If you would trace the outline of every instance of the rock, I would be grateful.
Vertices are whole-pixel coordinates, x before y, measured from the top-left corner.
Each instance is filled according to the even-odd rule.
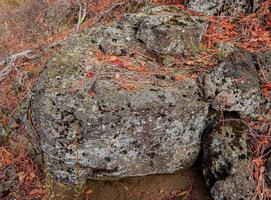
[[[200,17],[195,16],[191,16],[175,7],[160,6],[160,7],[149,8],[146,13],[132,14],[128,14],[124,16],[123,21],[127,21],[136,27],[136,38],[145,44],[147,49],[156,53],[159,55],[178,55],[190,50],[194,47],[199,45],[202,38],[205,33],[207,27],[207,23]]]
[[[214,185],[211,190],[211,196],[212,196],[214,200],[225,200],[223,199],[232,200],[240,200],[253,199],[255,196],[255,190],[257,186],[257,185],[253,179],[253,171],[251,168],[251,160],[243,160],[239,162],[238,173],[237,171],[235,175],[229,176],[224,180],[217,181]]]
[[[4,170],[4,173],[1,172],[1,176],[0,193],[0,198],[3,199],[16,199],[13,193],[14,189],[17,187],[18,183],[18,178],[16,170],[13,166],[9,166],[11,167],[6,167],[8,168]]]
[[[202,76],[200,81],[202,86],[203,93],[202,95],[205,100],[209,101],[213,108],[217,110],[233,111],[237,111],[242,115],[256,116],[262,112],[265,101],[262,91],[259,78],[257,72],[252,54],[246,52],[241,50],[238,50],[229,55],[221,64],[210,73]]]
[[[123,56],[127,54],[130,50],[131,49],[135,49],[133,48],[138,46],[138,44],[136,38],[134,37],[135,33],[135,31],[129,27],[124,27],[123,26],[119,24],[119,25],[115,27],[103,28],[97,28],[94,33],[91,37],[93,41],[95,41],[96,46],[104,53],[111,55]]]
[[[271,157],[270,157],[266,160],[265,165],[265,170],[264,174],[265,176],[265,180],[267,184],[267,187],[270,188],[271,188]]]
[[[222,0],[190,0],[188,4],[188,8],[190,9],[198,12],[202,12],[208,15],[215,15],[219,13],[221,11],[223,4],[224,1]]]
[[[217,47],[221,53],[221,56],[225,57],[237,50],[238,50],[238,48],[235,44],[230,42],[218,41],[216,44]]]
[[[271,81],[271,50],[268,50],[261,52],[256,55],[257,57],[258,65],[260,73],[264,81],[267,83]]]
[[[206,134],[203,138],[203,160],[202,165],[203,171],[207,184],[212,187],[211,190],[211,194],[214,200],[221,200],[225,199],[229,200],[244,199],[252,199],[256,185],[252,176],[253,174],[251,153],[249,149],[248,138],[244,133],[245,125],[231,113],[225,113],[225,121],[222,121],[221,124],[217,124],[212,131]]]
[[[179,13],[175,18],[169,13],[165,13],[154,15],[143,13],[138,15],[140,19],[134,23],[128,20],[128,16],[119,23],[107,28],[92,28],[70,39],[63,44],[63,49],[51,59],[46,69],[42,74],[34,90],[34,95],[31,100],[30,107],[33,124],[39,138],[47,169],[57,180],[67,183],[84,184],[86,179],[102,179],[119,178],[171,172],[192,166],[198,156],[200,150],[201,134],[205,127],[209,104],[198,100],[198,87],[196,81],[188,77],[180,81],[174,81],[169,78],[161,78],[153,73],[161,67],[144,56],[136,55],[133,61],[126,61],[130,64],[127,69],[121,59],[127,59],[135,53],[129,48],[145,50],[138,38],[142,39],[148,50],[152,50],[159,54],[183,52],[184,43],[179,46],[175,46],[170,43],[162,44],[168,40],[178,40],[180,27],[185,29],[186,25],[172,25],[170,19],[179,20]],[[145,30],[155,30],[155,31],[147,34],[156,34],[156,28],[161,25],[162,30],[173,31],[167,36],[167,40],[159,39],[161,45],[155,40],[142,37]],[[142,72],[137,70],[131,70],[131,65],[139,66],[144,62],[144,66],[151,74],[142,78]],[[96,56],[100,48],[104,53],[112,55],[105,58]],[[188,22],[187,27],[194,26],[194,20]],[[109,60],[118,56],[114,63]],[[181,20],[186,20],[180,12]],[[170,24],[170,28],[166,28],[166,24]],[[85,76],[86,72],[92,75]]]
[[[207,15],[229,15],[234,16],[240,13],[244,13],[248,14],[255,11],[255,10],[259,8],[260,0],[254,0],[250,1],[244,0],[236,0],[238,1],[233,0],[229,0],[225,1],[221,0],[190,0],[187,6],[190,9],[199,12],[201,12]]]

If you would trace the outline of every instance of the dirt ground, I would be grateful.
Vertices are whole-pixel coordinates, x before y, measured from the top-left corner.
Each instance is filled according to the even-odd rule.
[[[51,182],[50,188],[51,192],[49,199],[57,200],[64,199],[69,199],[73,200],[77,199],[84,200],[193,200],[206,200],[211,199],[209,195],[208,189],[204,183],[202,176],[197,171],[190,169],[192,170],[181,171],[167,175],[154,175],[142,177],[138,177],[121,180],[109,181],[104,181],[90,180],[83,189],[73,188],[69,188],[61,183]]]

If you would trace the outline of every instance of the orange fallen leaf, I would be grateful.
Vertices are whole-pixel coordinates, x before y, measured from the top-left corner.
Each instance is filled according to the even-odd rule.
[[[183,75],[178,74],[180,75],[175,75],[174,78],[175,81],[178,81],[183,80],[187,77]]]

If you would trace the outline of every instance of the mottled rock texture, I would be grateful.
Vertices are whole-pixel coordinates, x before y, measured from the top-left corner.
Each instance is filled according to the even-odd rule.
[[[181,14],[177,13],[181,11],[175,7],[169,7],[159,6],[161,7],[149,8],[150,9],[145,8],[145,12],[149,14],[128,14],[124,16],[124,19],[131,24],[137,29],[136,34],[136,38],[141,41],[145,44],[147,49],[161,55],[165,54],[170,55],[179,55],[190,49],[197,46],[201,40],[204,34],[207,27],[205,22],[199,17],[195,16],[191,16],[185,13]]]
[[[203,98],[210,102],[213,108],[217,110],[232,111],[236,111],[243,115],[249,115],[254,116],[261,113],[264,105],[266,101],[263,95],[262,91],[259,77],[255,62],[253,55],[249,53],[242,50],[237,50],[232,53],[217,67],[210,73],[202,76],[201,81],[202,90],[202,94]]]
[[[243,13],[247,13],[247,14],[252,12],[259,8],[260,0],[209,0],[190,0],[187,5],[189,9],[204,13],[208,15],[235,15],[241,12]]]
[[[1,175],[2,177],[1,176],[2,181],[0,185],[0,198],[3,199],[16,199],[16,194],[13,194],[14,189],[16,188],[19,182],[17,173],[16,169],[12,166],[11,166],[5,170],[4,171]]]
[[[256,59],[260,74],[260,75],[265,83],[267,83],[271,81],[271,50],[268,50],[261,52],[256,55]]]
[[[200,33],[203,26],[199,21],[195,21],[185,13],[174,10],[174,14],[170,14],[170,9],[160,8],[158,13],[151,7],[148,12],[125,16],[121,22],[110,27],[93,28],[67,41],[60,53],[54,56],[49,63],[46,70],[42,73],[34,91],[34,95],[31,101],[31,105],[33,124],[40,138],[46,166],[56,179],[69,183],[83,183],[88,178],[117,178],[162,173],[168,173],[192,166],[196,159],[200,150],[201,134],[205,127],[208,110],[208,104],[198,100],[198,87],[195,79],[187,78],[182,81],[174,81],[168,78],[161,78],[154,73],[146,76],[142,80],[142,72],[128,70],[118,61],[112,63],[105,59],[101,62],[96,55],[99,50],[108,55],[132,57],[135,50],[142,50],[146,49],[161,54],[172,54],[184,52],[188,36],[179,36],[191,28]],[[159,71],[159,65],[143,56],[137,55],[131,63],[136,66],[143,62],[149,71]],[[131,91],[124,86],[135,85],[136,89]],[[200,42],[200,34],[191,35]],[[197,45],[193,41],[189,45]],[[178,20],[185,22],[179,24]],[[91,76],[85,75],[91,72]],[[130,18],[136,21],[131,22]]]
[[[224,120],[214,126],[213,130],[206,134],[203,139],[203,172],[207,183],[211,188],[211,195],[216,200],[221,200],[225,199],[229,200],[244,199],[251,199],[255,195],[254,190],[255,192],[256,184],[252,176],[253,174],[252,165],[252,154],[249,149],[248,138],[244,133],[246,129],[245,124],[239,119],[231,113],[225,113]]]

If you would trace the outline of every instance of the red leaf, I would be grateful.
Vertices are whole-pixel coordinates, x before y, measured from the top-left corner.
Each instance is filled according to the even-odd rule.
[[[86,73],[86,77],[88,78],[92,78],[94,76],[93,72],[89,71],[87,72]]]
[[[115,59],[113,62],[113,64],[121,67],[124,65],[123,61],[119,59]]]
[[[88,93],[88,94],[90,97],[94,97],[95,96],[95,92],[93,90],[89,90]]]

